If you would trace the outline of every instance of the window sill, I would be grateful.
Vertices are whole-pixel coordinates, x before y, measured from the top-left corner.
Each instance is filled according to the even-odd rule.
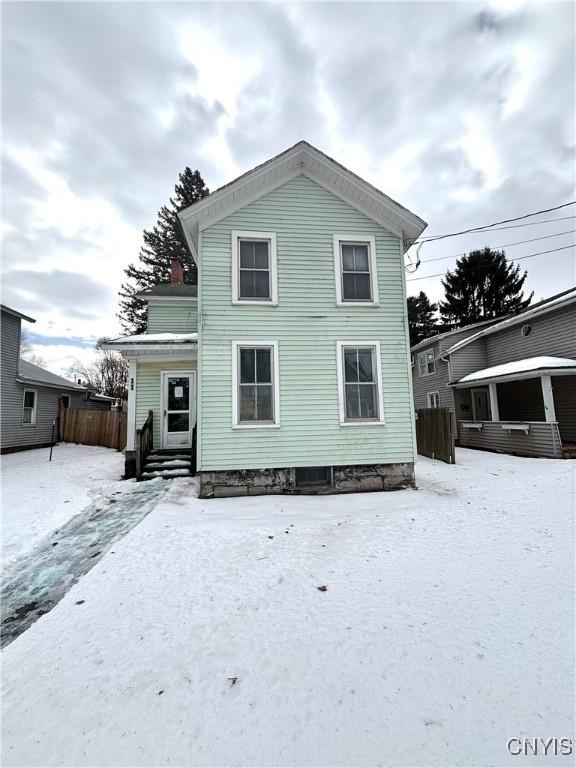
[[[252,429],[280,429],[280,424],[276,423],[272,424],[260,423],[255,423],[253,424],[233,424],[231,428],[235,430]]]
[[[343,307],[357,307],[372,308],[376,308],[380,307],[380,302],[374,302],[368,301],[364,302],[358,301],[340,301],[336,300],[336,306]]]
[[[23,423],[20,425],[24,428],[29,428],[34,427],[37,425],[34,423]]]
[[[371,420],[369,421],[340,421],[340,427],[380,427],[385,425],[385,420]]]
[[[247,299],[245,300],[237,299],[233,299],[232,302],[233,305],[238,305],[261,306],[278,306],[278,301],[270,300],[261,301],[255,300],[251,300]]]

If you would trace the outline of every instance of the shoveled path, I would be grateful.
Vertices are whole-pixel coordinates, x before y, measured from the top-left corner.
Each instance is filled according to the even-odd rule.
[[[165,492],[170,484],[164,480],[158,479],[142,483],[126,482],[126,490],[116,491],[107,499],[100,499],[56,531],[27,555],[10,563],[3,573],[1,595],[0,647],[6,646],[19,636],[41,616],[51,610],[78,580],[99,561],[112,544],[129,532],[153,509],[160,496]]]

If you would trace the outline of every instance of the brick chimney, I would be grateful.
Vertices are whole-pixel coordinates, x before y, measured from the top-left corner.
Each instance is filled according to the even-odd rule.
[[[184,283],[184,277],[183,266],[180,258],[176,257],[171,259],[171,284],[180,284]]]

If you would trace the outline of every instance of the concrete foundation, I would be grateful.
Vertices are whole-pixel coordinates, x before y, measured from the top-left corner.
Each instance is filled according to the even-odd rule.
[[[199,472],[201,498],[245,496],[275,494],[331,494],[397,490],[415,486],[414,469],[413,463],[396,463],[390,464],[337,466],[332,468],[332,484],[319,486],[309,485],[296,486],[294,468],[203,471]]]

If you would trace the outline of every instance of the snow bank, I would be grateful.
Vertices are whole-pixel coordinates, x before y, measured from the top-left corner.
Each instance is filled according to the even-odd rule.
[[[31,550],[38,542],[88,506],[98,494],[112,492],[114,481],[120,481],[123,471],[123,454],[108,448],[70,444],[61,444],[54,447],[52,461],[49,463],[49,448],[24,451],[4,455],[1,459],[1,502],[1,549],[3,566]]]
[[[572,736],[574,632],[573,625],[573,462],[514,458],[458,449],[456,467],[425,460],[417,467],[420,490],[330,497],[263,497],[251,499],[199,500],[192,496],[195,480],[174,480],[165,499],[48,613],[3,652],[3,761],[5,765],[145,766],[273,766],[455,766],[518,765],[520,759],[507,753],[508,738]],[[557,756],[537,764],[569,765],[572,759]]]

